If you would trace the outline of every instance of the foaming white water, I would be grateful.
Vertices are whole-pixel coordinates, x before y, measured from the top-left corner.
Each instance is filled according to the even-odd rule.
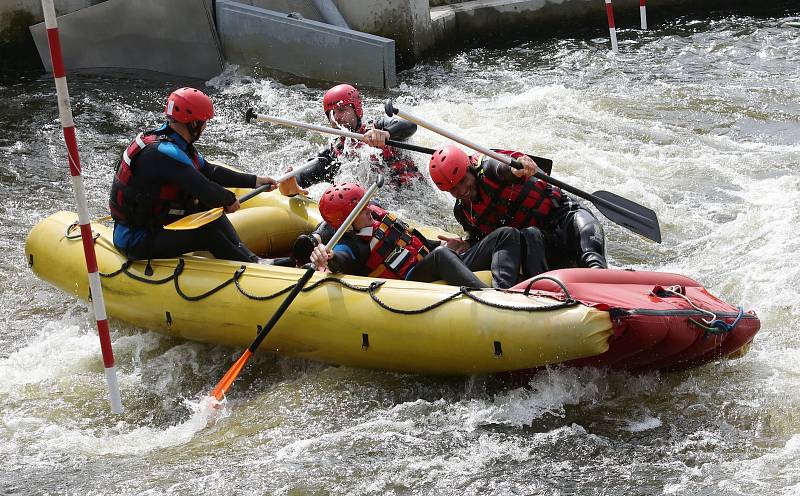
[[[156,351],[164,338],[150,332],[120,337],[112,342],[118,362],[118,374],[122,391],[123,405],[128,410],[117,417],[108,412],[106,386],[102,374],[102,360],[96,333],[85,330],[92,324],[79,317],[66,317],[60,321],[47,323],[38,336],[23,347],[0,360],[0,394],[4,399],[4,410],[0,421],[2,450],[19,454],[34,464],[47,464],[54,453],[92,457],[104,455],[135,455],[189,443],[199,432],[231,414],[225,402],[219,403],[205,395],[196,400],[183,399],[182,405],[190,413],[185,420],[169,425],[140,425],[132,415],[130,409],[151,408],[136,397],[143,388],[169,395],[174,390],[164,385],[143,383],[140,368],[119,367],[119,359],[130,356],[133,363],[141,363],[142,355]],[[197,366],[197,360],[184,358],[180,363]],[[186,349],[185,345],[172,348],[166,354],[174,353],[175,348]],[[162,402],[165,406],[173,398],[164,398]],[[176,369],[174,360],[169,369]]]
[[[745,303],[766,311],[780,307],[795,306],[800,299],[800,291],[796,284],[800,279],[800,265],[788,263],[787,254],[800,252],[800,241],[795,230],[800,223],[800,178],[790,175],[748,182],[748,188],[733,192],[734,202],[724,202],[733,218],[724,222],[711,222],[697,211],[697,220],[704,225],[702,231],[677,246],[682,258],[664,269],[677,271],[690,269],[696,278],[705,280],[710,286],[721,285],[721,289]],[[722,211],[723,205],[707,204],[710,210]],[[710,257],[716,261],[713,265],[707,263]]]
[[[595,371],[578,371],[558,369],[554,371],[549,370],[534,377],[528,387],[514,389],[498,394],[489,402],[482,400],[471,400],[460,414],[464,416],[462,420],[469,429],[474,429],[487,424],[502,424],[516,427],[529,426],[536,420],[544,416],[564,417],[565,406],[600,400],[603,394],[591,377]]]
[[[6,358],[0,359],[0,375],[3,379],[0,383],[0,395],[14,397],[22,386],[52,381],[85,370],[89,365],[90,360],[99,359],[99,344],[96,337],[79,331],[79,325],[50,322],[45,324],[39,335],[26,346],[12,353]]]
[[[61,423],[47,417],[23,416],[17,413],[10,413],[3,416],[3,425],[9,437],[7,441],[17,446],[20,452],[49,453],[61,453],[91,457],[107,455],[142,455],[153,451],[189,443],[196,435],[221,416],[214,407],[200,402],[186,402],[187,407],[193,410],[192,415],[185,421],[178,424],[160,428],[133,425],[123,420],[109,426],[81,427],[84,422],[77,419],[63,419],[67,422]]]
[[[669,484],[664,487],[664,494],[684,494],[696,487],[700,481],[706,487],[713,487],[722,493],[739,494],[756,494],[767,489],[771,494],[793,496],[800,494],[800,434],[794,434],[781,449],[759,456],[721,463],[715,462],[704,464],[697,469],[689,471],[679,483]]]

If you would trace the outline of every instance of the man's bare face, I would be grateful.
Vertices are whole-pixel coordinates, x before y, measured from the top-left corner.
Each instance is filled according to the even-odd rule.
[[[351,105],[341,105],[334,108],[328,115],[329,120],[332,127],[340,128],[343,127],[353,132],[357,131],[358,122],[358,118],[355,111]]]
[[[462,201],[471,201],[477,194],[476,180],[474,174],[467,172],[462,180],[450,189],[449,192],[455,198]]]

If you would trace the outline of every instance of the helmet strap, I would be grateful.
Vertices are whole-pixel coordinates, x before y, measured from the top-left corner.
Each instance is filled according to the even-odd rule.
[[[201,121],[197,120],[186,124],[188,130],[191,138],[190,142],[194,143],[199,140],[200,136],[202,132],[203,125],[205,121]]]

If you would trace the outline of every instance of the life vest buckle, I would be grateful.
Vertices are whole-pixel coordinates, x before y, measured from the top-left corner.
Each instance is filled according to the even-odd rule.
[[[404,248],[398,246],[394,248],[387,258],[384,260],[384,264],[391,270],[396,272],[400,267],[402,267],[406,260],[411,254],[408,250],[402,249]]]

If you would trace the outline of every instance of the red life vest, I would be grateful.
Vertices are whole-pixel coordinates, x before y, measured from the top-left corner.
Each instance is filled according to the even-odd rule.
[[[550,214],[557,208],[562,197],[561,190],[533,176],[524,182],[502,185],[486,177],[482,166],[485,159],[482,154],[475,154],[470,159],[473,164],[477,164],[477,180],[479,199],[469,202],[457,201],[456,205],[472,225],[484,234],[488,234],[500,227],[507,226],[518,228],[547,226]],[[516,158],[525,155],[519,151],[496,150],[500,153]]]
[[[109,202],[109,207],[112,218],[116,221],[137,227],[165,225],[170,218],[178,218],[186,214],[188,207],[187,203],[188,198],[177,184],[165,183],[157,187],[157,191],[147,191],[142,186],[131,184],[135,176],[136,164],[136,158],[145,147],[152,144],[172,140],[160,129],[158,133],[151,131],[141,133],[131,142],[123,153],[115,174],[112,184]],[[194,168],[200,171],[201,165],[199,155],[195,153],[191,158]]]
[[[366,264],[370,271],[368,276],[392,279],[404,279],[410,270],[421,260],[431,252],[418,233],[404,222],[398,219],[392,214],[374,205],[370,205],[369,208],[373,217],[372,236],[359,235],[370,243],[370,251]]]

